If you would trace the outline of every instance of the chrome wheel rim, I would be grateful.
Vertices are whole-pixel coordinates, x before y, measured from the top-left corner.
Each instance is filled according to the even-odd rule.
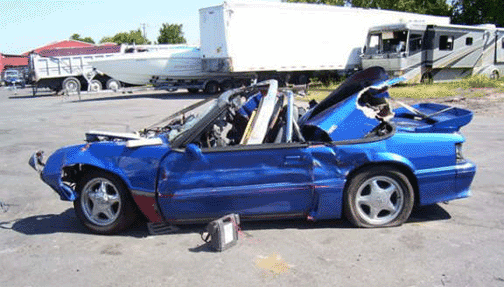
[[[112,182],[104,178],[95,178],[88,182],[84,187],[81,194],[81,206],[84,214],[89,221],[95,225],[104,226],[113,223],[118,217],[121,210],[121,199],[118,190]]]
[[[358,214],[366,221],[371,224],[378,225],[386,224],[394,220],[400,213],[404,205],[404,192],[401,186],[392,178],[384,176],[375,176],[365,181],[359,188],[356,195],[356,206]]]
[[[110,90],[114,90],[114,91],[119,89],[120,85],[119,86],[119,82],[115,81],[111,81],[108,83],[108,87],[106,87]]]
[[[78,85],[75,81],[71,80],[73,81],[68,81],[65,86],[65,89],[70,92],[74,92],[77,91],[78,87]]]
[[[90,85],[90,90],[94,92],[100,91],[101,89],[101,83],[98,81],[97,80],[93,80]]]

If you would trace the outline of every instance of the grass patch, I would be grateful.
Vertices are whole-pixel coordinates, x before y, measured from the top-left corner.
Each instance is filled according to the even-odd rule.
[[[488,88],[497,89],[498,92],[504,92],[504,77],[497,80],[492,80],[485,76],[473,76],[459,81],[431,84],[407,85],[402,85],[391,87],[389,90],[390,96],[397,99],[404,98],[421,99],[450,97],[460,95],[476,97],[487,95],[483,92],[475,92],[470,89],[477,89]],[[339,86],[338,82],[327,87],[321,86],[310,87],[306,97],[302,99],[308,101],[313,99],[319,102],[325,98],[335,89]]]
[[[311,100],[315,100],[319,102],[324,99],[333,91],[340,85],[340,83],[336,83],[326,86],[322,85],[310,86],[309,90],[308,90],[307,94],[302,100],[310,101]]]
[[[456,88],[451,87],[446,84],[439,84],[425,85],[421,85],[403,86],[399,86],[393,87],[389,89],[389,93],[392,98],[411,98],[416,99],[439,98],[455,96],[461,92]]]

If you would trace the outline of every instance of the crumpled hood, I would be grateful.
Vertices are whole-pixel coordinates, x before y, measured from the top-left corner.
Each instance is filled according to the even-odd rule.
[[[402,78],[395,79],[387,81],[388,77],[383,68],[377,67],[373,67],[355,74],[342,84],[325,99],[305,114],[300,120],[300,125],[304,134],[308,135],[309,139],[324,141],[337,141],[361,139],[367,135],[381,123],[392,119],[394,115],[387,100],[388,96],[387,88],[403,80]]]

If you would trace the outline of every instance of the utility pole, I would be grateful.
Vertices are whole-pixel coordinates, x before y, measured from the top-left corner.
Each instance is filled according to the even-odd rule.
[[[147,24],[145,23],[141,23],[140,26],[142,27],[143,31],[143,36],[146,40],[147,39],[146,34],[146,28]]]

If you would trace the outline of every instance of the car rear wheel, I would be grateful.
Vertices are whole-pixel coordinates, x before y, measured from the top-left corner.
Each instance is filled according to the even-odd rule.
[[[351,179],[345,194],[345,213],[347,218],[355,225],[359,227],[383,227],[398,226],[404,223],[408,218],[412,210],[414,201],[414,193],[411,184],[406,176],[395,168],[386,166],[375,166],[366,169],[360,172]]]
[[[74,207],[78,217],[84,225],[94,233],[103,234],[113,234],[125,229],[135,221],[137,213],[131,197],[123,183],[116,177],[105,172],[92,171],[83,177],[77,186],[78,197],[74,202]]]

